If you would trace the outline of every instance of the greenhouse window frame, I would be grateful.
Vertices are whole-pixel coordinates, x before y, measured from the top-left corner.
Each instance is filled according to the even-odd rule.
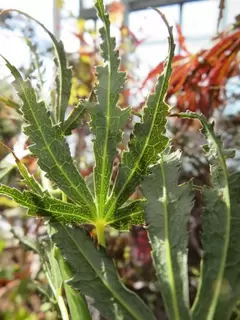
[[[132,12],[146,9],[150,7],[155,7],[168,6],[175,5],[177,4],[181,6],[186,3],[192,2],[196,2],[205,1],[207,0],[147,0],[149,1],[143,0],[123,0],[123,2],[126,6],[128,14],[130,12]],[[97,19],[95,7],[92,8],[84,9],[83,2],[83,0],[79,0],[80,2],[79,9],[80,7],[79,17],[87,20],[88,19],[96,20]]]

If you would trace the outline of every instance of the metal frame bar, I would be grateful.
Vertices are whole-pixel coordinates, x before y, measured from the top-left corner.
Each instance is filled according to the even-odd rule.
[[[130,11],[134,11],[141,10],[145,9],[149,7],[156,7],[173,5],[178,4],[183,4],[189,2],[193,2],[200,1],[202,0],[146,0],[128,0],[129,4],[129,7]]]
[[[143,10],[149,7],[156,7],[172,5],[179,4],[179,5],[183,5],[184,3],[191,2],[204,1],[202,0],[124,0],[124,2],[127,6],[128,8],[128,12]],[[82,18],[87,19],[91,19],[95,20],[97,19],[95,9],[93,8],[88,9],[84,9],[83,2],[83,0],[79,0],[80,2],[80,9],[79,16]]]

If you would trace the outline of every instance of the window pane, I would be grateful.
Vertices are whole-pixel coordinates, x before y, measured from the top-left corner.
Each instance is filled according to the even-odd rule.
[[[60,12],[61,12],[61,26],[60,30],[61,38],[64,44],[65,50],[69,53],[78,51],[80,43],[79,40],[74,34],[77,30],[77,22],[76,18],[78,17],[79,13],[79,0],[68,0],[63,2],[63,6]]]
[[[48,28],[51,32],[53,29],[53,0],[43,0],[39,1],[27,0],[1,0],[0,3],[0,9],[6,9],[11,8],[18,9],[27,13],[35,18],[44,24],[46,28]]]
[[[150,71],[154,69],[157,65],[167,57],[168,50],[168,46],[167,41],[166,43],[147,45],[142,44],[138,46],[132,58],[133,58],[134,72],[137,76],[138,77],[140,82],[144,80],[147,76]]]
[[[137,11],[129,13],[129,28],[135,35],[139,40],[145,39],[142,44],[138,46],[134,55],[134,56],[139,63],[140,67],[137,71],[138,76],[142,80],[146,77],[149,72],[154,68],[162,61],[166,58],[168,51],[168,43],[167,39],[168,35],[167,29],[163,22],[161,18],[155,11],[151,9]],[[180,22],[180,9],[179,5],[173,5],[169,6],[164,6],[160,8],[161,10],[166,16],[170,24],[174,26]],[[176,35],[176,30],[174,27],[174,35]],[[176,47],[176,52],[178,50]]]
[[[228,99],[227,100],[227,104],[224,110],[224,114],[236,114],[237,112],[240,113],[240,101],[236,98],[233,97],[236,96],[240,95],[239,77],[237,76],[238,77],[234,77],[229,80],[226,86],[227,91],[227,95]]]
[[[235,21],[234,17],[240,13],[240,1],[238,0],[228,0],[226,4],[226,10],[225,8],[226,14],[226,23],[229,24],[234,22]]]
[[[137,58],[138,58],[145,64],[149,67],[143,71],[150,71],[148,70],[147,69],[151,69],[161,62],[161,61],[165,59],[167,55],[168,46],[166,42],[166,45],[162,44],[163,45],[158,44],[154,45],[141,45],[137,48],[136,53]]]
[[[219,10],[218,8],[219,2],[218,0],[213,0],[209,1],[202,1],[183,4],[183,8],[182,27],[183,33],[186,37],[189,36],[197,38],[199,36],[212,36],[216,33]]]
[[[63,8],[74,15],[76,17],[78,16],[79,12],[79,0],[67,0],[63,2]]]
[[[94,1],[92,0],[82,0],[83,6],[84,9],[88,9],[93,7],[94,5]],[[109,4],[115,0],[104,0],[104,1],[105,4]],[[81,0],[77,0],[79,1]]]
[[[203,49],[207,49],[211,47],[212,45],[212,43],[211,38],[203,39],[205,38],[199,39],[193,39],[195,38],[188,39],[188,38],[186,39],[187,49],[192,53],[196,53]]]
[[[137,38],[141,39],[146,38],[148,42],[151,42],[161,40],[166,40],[168,35],[166,27],[160,17],[155,11],[151,9],[137,11],[129,13],[129,26],[131,31],[135,34]],[[161,11],[165,14],[168,20],[171,25],[176,25],[174,24],[179,23],[180,15],[179,5],[173,5],[161,7]]]
[[[30,0],[0,0],[0,9],[7,9],[11,8],[18,9],[29,14],[41,22],[51,31],[53,31],[53,1],[51,0],[34,1]],[[1,46],[1,53],[9,59],[14,65],[18,66],[27,66],[29,62],[30,56],[30,51],[25,42],[21,37],[23,35],[16,32],[12,32],[11,30],[7,30],[1,29],[0,36],[0,43],[4,43],[4,46]],[[40,27],[35,29],[40,44],[45,45],[48,40],[48,36],[44,33]],[[1,58],[0,64],[3,65],[2,69],[4,74],[6,74],[7,70]],[[17,25],[15,25],[16,29],[17,32]]]

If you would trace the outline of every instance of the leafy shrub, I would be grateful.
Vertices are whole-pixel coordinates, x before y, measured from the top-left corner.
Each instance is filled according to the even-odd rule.
[[[165,63],[164,72],[159,76],[154,93],[149,96],[140,123],[136,124],[128,144],[128,149],[120,152],[118,146],[122,139],[122,129],[131,114],[131,108],[121,109],[117,106],[120,93],[124,86],[126,75],[119,71],[119,60],[118,53],[115,49],[115,39],[110,36],[110,23],[102,0],[97,0],[95,6],[99,17],[103,23],[100,33],[102,41],[101,52],[104,62],[103,66],[97,67],[97,81],[91,99],[80,101],[66,120],[65,115],[71,88],[71,71],[67,64],[62,43],[57,41],[51,33],[38,22],[51,38],[55,49],[58,72],[56,79],[56,105],[50,109],[44,101],[39,101],[30,81],[23,79],[19,71],[5,58],[6,64],[15,79],[13,84],[22,100],[21,111],[26,123],[24,130],[31,141],[30,150],[38,159],[38,165],[47,175],[41,179],[49,179],[54,188],[45,191],[41,184],[27,170],[23,163],[16,158],[17,165],[28,189],[22,192],[2,184],[0,188],[1,193],[10,197],[22,206],[28,208],[28,214],[32,216],[48,217],[49,234],[52,240],[35,248],[42,258],[48,280],[56,299],[63,319],[70,319],[61,288],[65,289],[71,319],[91,319],[85,296],[93,298],[95,306],[105,319],[155,319],[154,315],[138,296],[125,287],[118,274],[113,260],[105,253],[105,229],[110,227],[125,231],[130,224],[146,223],[152,250],[152,256],[168,319],[229,319],[236,304],[240,293],[239,277],[240,261],[238,236],[240,199],[240,173],[229,174],[226,165],[226,158],[232,156],[232,152],[222,149],[221,139],[215,136],[213,124],[209,124],[204,116],[194,113],[170,114],[169,107],[165,102],[171,71],[171,64],[174,54],[174,47],[172,30],[163,14],[158,11],[166,25],[169,32],[169,53]],[[187,244],[188,240],[187,225],[193,203],[194,187],[191,181],[182,185],[178,185],[179,173],[181,166],[181,152],[171,152],[169,139],[164,135],[168,116],[197,119],[202,123],[203,132],[208,142],[204,148],[211,168],[212,186],[201,189],[204,199],[203,222],[203,256],[197,296],[191,308],[189,302],[187,258]],[[89,113],[91,119],[89,125],[94,137],[95,165],[93,175],[85,179],[81,176],[73,162],[65,136],[70,134],[79,122],[84,112]],[[145,198],[134,200],[129,199],[137,187],[140,187]],[[83,224],[92,224],[96,230],[95,243]],[[121,154],[121,159],[116,173],[113,174],[114,159]],[[62,199],[56,196],[55,187],[62,192]]]

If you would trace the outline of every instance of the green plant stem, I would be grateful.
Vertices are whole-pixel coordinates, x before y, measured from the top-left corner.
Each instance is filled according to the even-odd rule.
[[[105,222],[104,220],[99,220],[101,219],[97,220],[96,225],[96,230],[98,242],[98,244],[104,247],[106,247],[105,234],[104,232],[106,223]]]
[[[57,298],[57,302],[61,313],[62,319],[63,320],[70,320],[68,313],[68,310],[67,309],[63,298],[62,295],[58,294],[60,295],[57,294],[56,296]]]
[[[55,298],[61,314],[62,320],[70,320],[69,317],[67,309],[63,298],[61,294],[61,292],[57,292],[50,276],[47,270],[46,266],[43,265],[46,277],[48,281],[48,283]]]
[[[62,201],[64,202],[68,202],[67,199],[68,201],[67,196],[63,191],[62,194]]]
[[[48,281],[48,283],[58,306],[61,317],[62,320],[70,320],[69,315],[64,299],[62,295],[62,291],[63,282],[61,278],[60,282],[58,278],[60,276],[59,267],[57,261],[55,257],[56,248],[52,242],[51,243],[50,241],[51,245],[49,253],[48,255],[47,250],[44,253],[44,255],[40,255],[42,261],[43,269],[43,270]],[[48,224],[47,229],[48,234],[50,237],[53,231],[53,230],[50,224]]]
[[[84,295],[83,295],[78,291],[75,290],[68,285],[66,281],[67,281],[73,277],[72,271],[71,270],[68,264],[63,258],[61,255],[60,249],[59,248],[55,248],[55,257],[58,263],[58,264],[63,281],[63,285],[65,290],[67,300],[70,313],[71,317],[71,319],[76,320],[91,320],[91,317],[89,312],[87,303]]]

